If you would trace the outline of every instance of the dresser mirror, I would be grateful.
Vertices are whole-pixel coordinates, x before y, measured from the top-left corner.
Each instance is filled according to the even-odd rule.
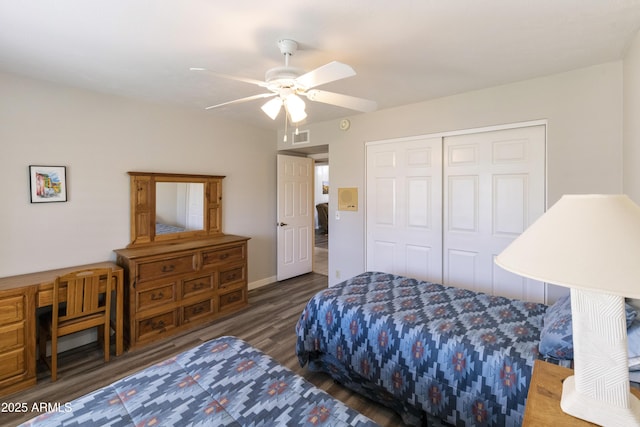
[[[131,240],[128,247],[202,238],[222,234],[221,226],[222,176],[179,174],[169,174],[142,172],[129,172],[130,178],[131,230]]]
[[[155,231],[156,235],[177,233],[187,231],[203,230],[204,226],[204,183],[194,182],[156,182],[156,208]]]

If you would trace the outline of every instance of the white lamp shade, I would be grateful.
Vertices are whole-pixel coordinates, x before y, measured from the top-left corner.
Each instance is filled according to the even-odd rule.
[[[285,101],[286,107],[290,117],[292,123],[296,123],[300,121],[306,119],[307,115],[305,111],[306,106],[303,100],[299,96],[292,94],[286,97]]]
[[[565,195],[517,238],[496,258],[496,264],[513,273],[541,281],[578,289],[598,291],[625,297],[640,298],[640,207],[624,195]]]
[[[277,97],[270,100],[264,104],[261,108],[272,120],[275,120],[279,113],[283,104],[281,97]]]

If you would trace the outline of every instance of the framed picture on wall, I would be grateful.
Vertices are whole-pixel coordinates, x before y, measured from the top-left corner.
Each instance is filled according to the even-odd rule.
[[[30,191],[31,203],[40,203],[63,202],[67,201],[66,166],[49,166],[29,165],[30,179]]]

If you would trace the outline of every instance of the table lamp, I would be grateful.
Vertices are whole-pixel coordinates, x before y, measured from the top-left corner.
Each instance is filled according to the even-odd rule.
[[[525,277],[570,288],[574,355],[574,374],[564,381],[560,407],[567,414],[604,426],[640,426],[640,401],[630,393],[625,307],[625,297],[640,298],[640,208],[625,195],[565,195],[496,257],[496,264],[509,271]]]

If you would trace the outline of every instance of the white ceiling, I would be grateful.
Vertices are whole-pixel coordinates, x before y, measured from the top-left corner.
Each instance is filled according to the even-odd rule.
[[[198,109],[214,104],[265,92],[257,86],[191,71],[188,67],[204,67],[222,73],[262,80],[267,69],[284,64],[276,42],[283,38],[295,39],[301,46],[290,63],[308,71],[336,59],[352,66],[358,75],[319,88],[374,100],[382,109],[622,59],[626,48],[640,27],[640,0],[277,0],[0,0],[0,70],[93,90]],[[266,128],[277,129],[283,125],[281,117],[273,123],[259,108],[264,101],[258,100],[211,110],[207,114],[239,120]],[[308,122],[324,121],[357,113],[350,110],[307,101]]]

